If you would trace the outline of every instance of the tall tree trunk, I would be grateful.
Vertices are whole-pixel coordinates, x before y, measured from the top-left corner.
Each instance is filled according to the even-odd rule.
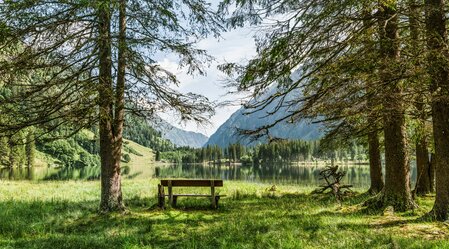
[[[449,59],[449,54],[447,50],[447,41],[445,0],[425,0],[426,12],[426,19],[427,39],[429,52],[428,61],[429,66],[428,70],[431,77],[432,111],[433,128],[435,148],[436,186],[436,197],[433,209],[431,213],[437,220],[447,220],[449,211],[449,72],[447,60]]]
[[[9,138],[8,136],[8,148],[9,152],[8,157],[8,166],[9,168],[13,168],[14,167],[16,163],[14,150],[15,144],[11,135]]]
[[[425,128],[426,118],[424,98],[422,93],[420,90],[415,102],[418,119],[418,124],[415,130],[417,137],[415,142],[417,171],[417,180],[414,192],[418,195],[424,195],[431,192],[430,179],[430,172],[429,155],[426,130]],[[414,70],[418,70],[422,67],[419,59],[420,55],[421,45],[419,41],[421,36],[419,24],[421,20],[420,10],[423,2],[422,0],[409,0],[409,13],[410,35],[411,40],[410,43],[410,48],[412,55]],[[415,83],[417,85],[423,82],[417,82],[422,79],[418,79]]]
[[[429,153],[427,145],[427,142],[425,138],[420,138],[416,143],[416,154],[417,176],[417,180],[414,192],[418,195],[424,195],[429,193],[432,191],[431,184],[431,173],[430,168]]]
[[[115,136],[113,111],[114,105],[114,93],[112,83],[111,33],[110,31],[111,21],[111,1],[102,1],[99,7],[99,60],[99,105],[100,109],[99,111],[100,119],[99,123],[100,133],[100,146],[101,168],[101,198],[100,209],[104,212],[123,210],[121,186],[120,165],[121,149],[121,140],[118,142]]]
[[[385,164],[386,168],[385,185],[380,195],[377,203],[378,207],[393,206],[395,210],[402,211],[413,208],[417,205],[413,201],[410,189],[410,169],[407,148],[407,142],[403,99],[401,86],[398,81],[394,79],[397,73],[397,69],[400,55],[399,45],[398,24],[398,18],[396,10],[395,1],[389,1],[388,4],[381,0],[380,7],[379,16],[380,54],[383,61],[380,70],[380,78],[384,88],[384,92],[383,105],[384,109],[383,114],[385,150]]]
[[[126,0],[119,0],[119,22],[118,61],[117,84],[116,90],[115,123],[116,128],[115,133],[116,139],[119,144],[121,149],[123,137],[123,131],[125,115],[125,101],[124,97],[125,83],[125,76],[127,64],[127,55],[126,32]]]
[[[370,173],[371,186],[368,192],[371,194],[375,194],[380,193],[384,186],[384,182],[383,178],[381,161],[380,146],[378,134],[379,132],[375,131],[368,134],[369,155]]]
[[[435,170],[435,154],[431,152],[429,165],[430,179],[430,186],[431,192],[435,192]]]
[[[26,158],[26,164],[28,168],[32,167],[34,165],[35,153],[35,146],[34,135],[32,132],[28,132],[26,140],[25,148]]]
[[[373,195],[378,194],[382,190],[384,186],[384,182],[382,170],[381,157],[379,137],[378,126],[376,119],[369,111],[375,109],[375,103],[378,97],[378,94],[375,94],[375,86],[373,82],[369,79],[366,80],[367,104],[367,111],[368,109],[367,121],[370,126],[373,127],[368,136],[368,151],[369,155],[370,175],[370,187],[368,193]],[[372,17],[368,6],[364,6],[363,14],[364,20],[363,24],[366,28],[371,25],[370,18]],[[368,38],[367,44],[373,44],[373,40],[371,34]],[[368,50],[374,49],[370,46],[366,45],[365,49]],[[367,72],[368,74],[371,72]]]
[[[120,162],[121,153],[121,149],[123,142],[123,132],[125,116],[125,101],[124,97],[125,85],[125,79],[127,63],[127,55],[126,32],[126,0],[119,0],[119,25],[118,48],[118,60],[117,81],[115,102],[115,131],[114,135],[116,139],[117,145],[120,149],[118,156]]]

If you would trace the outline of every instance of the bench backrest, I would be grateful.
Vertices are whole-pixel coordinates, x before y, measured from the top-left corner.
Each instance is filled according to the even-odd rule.
[[[169,181],[171,181],[171,186],[176,187],[213,187],[211,186],[218,187],[222,187],[223,185],[223,180],[191,180],[185,179],[187,180],[161,180],[161,185],[164,186],[169,186]]]

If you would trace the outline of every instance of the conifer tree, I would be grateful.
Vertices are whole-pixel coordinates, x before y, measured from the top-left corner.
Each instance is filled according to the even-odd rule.
[[[0,119],[0,134],[12,133],[30,126],[39,126],[48,131],[67,126],[67,135],[73,134],[83,128],[98,123],[101,161],[101,198],[100,209],[105,212],[123,209],[120,173],[121,148],[126,109],[142,115],[150,116],[162,111],[171,110],[179,114],[181,119],[204,123],[213,111],[207,98],[191,93],[183,94],[170,87],[179,83],[175,75],[160,66],[156,61],[159,51],[177,54],[180,66],[186,67],[189,73],[203,73],[203,63],[212,59],[202,50],[195,48],[195,44],[206,35],[218,35],[222,29],[220,17],[202,0],[173,1],[161,0],[156,1],[138,0],[98,0],[94,1],[4,1],[0,3],[0,18],[9,30],[2,40],[2,48],[17,46],[15,50],[6,56],[0,55],[0,75],[11,79],[3,86],[12,89],[20,86],[20,90],[0,102],[0,108],[15,119]],[[8,102],[24,107],[17,110],[9,108]],[[36,80],[28,80],[38,74],[43,76]],[[20,78],[13,77],[18,73],[25,75]]]

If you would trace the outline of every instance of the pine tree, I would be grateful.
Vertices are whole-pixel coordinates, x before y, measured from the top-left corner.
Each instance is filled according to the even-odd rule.
[[[207,99],[192,93],[183,94],[172,89],[170,85],[179,83],[175,75],[161,67],[155,60],[155,51],[163,50],[179,55],[179,65],[186,67],[190,73],[203,73],[203,63],[211,60],[205,52],[194,47],[200,39],[210,34],[217,35],[222,30],[221,18],[210,9],[209,5],[199,0],[177,1],[121,0],[117,1],[105,0],[90,1],[34,2],[24,1],[14,2],[8,1],[0,3],[0,17],[11,32],[4,36],[2,42],[5,47],[19,44],[19,48],[7,56],[0,56],[1,73],[24,72],[25,76],[39,74],[43,76],[34,81],[13,80],[6,83],[8,88],[20,87],[20,91],[14,92],[12,96],[0,102],[0,108],[16,119],[0,119],[0,134],[9,133],[31,126],[38,125],[47,130],[51,130],[62,125],[70,126],[67,136],[74,134],[84,127],[90,127],[98,121],[101,164],[101,198],[100,209],[105,212],[123,209],[120,173],[121,148],[123,135],[125,106],[142,115],[151,115],[158,111],[171,109],[178,113],[181,119],[199,122],[207,122],[209,116],[213,111]],[[21,106],[20,110],[8,109],[8,103],[17,103]]]
[[[258,38],[258,55],[245,65],[227,64],[222,66],[222,70],[229,74],[241,90],[249,91],[257,101],[249,102],[246,107],[257,111],[275,100],[280,100],[282,106],[290,107],[289,112],[269,125],[242,132],[246,135],[260,136],[267,133],[267,130],[281,122],[292,122],[313,117],[317,118],[327,126],[329,140],[335,137],[349,142],[351,138],[357,138],[370,136],[372,168],[378,175],[371,179],[379,183],[374,192],[378,192],[382,188],[381,179],[379,142],[377,132],[384,131],[386,167],[385,185],[377,199],[377,207],[381,208],[387,205],[392,205],[398,210],[405,210],[415,207],[410,190],[410,172],[405,116],[409,107],[406,96],[415,94],[414,89],[410,89],[404,84],[409,72],[404,73],[404,65],[405,57],[400,55],[400,48],[407,45],[399,34],[400,22],[404,20],[402,9],[408,4],[403,1],[304,1],[297,2],[284,1],[241,1],[228,1],[236,4],[237,10],[232,13],[230,25],[259,24],[266,17],[273,17],[277,15],[286,15],[290,17],[272,24],[270,32]],[[302,94],[294,101],[282,102],[287,96],[298,91]],[[311,152],[315,158],[319,155],[318,146],[314,145]],[[269,95],[263,93],[271,87],[277,91]],[[354,150],[353,159],[357,156]]]

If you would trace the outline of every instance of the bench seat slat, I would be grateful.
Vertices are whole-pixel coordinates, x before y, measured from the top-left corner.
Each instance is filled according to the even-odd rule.
[[[207,194],[173,194],[173,196],[178,197],[212,197],[209,193],[209,195]],[[223,197],[227,195],[215,195],[218,196]],[[169,197],[169,195],[164,195],[164,197]]]
[[[171,181],[171,186],[174,187],[212,187],[212,181],[213,181],[215,187],[222,187],[223,185],[223,180],[190,180],[186,179],[187,180],[161,180],[161,185],[164,186],[168,186],[168,182]]]

